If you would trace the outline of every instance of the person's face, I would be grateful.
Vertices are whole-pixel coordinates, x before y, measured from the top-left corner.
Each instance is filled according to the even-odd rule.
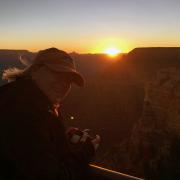
[[[38,81],[40,87],[49,98],[52,103],[60,103],[67,95],[70,91],[71,87],[71,81],[69,77],[64,73],[56,72],[52,70],[45,66],[42,66],[38,71]]]

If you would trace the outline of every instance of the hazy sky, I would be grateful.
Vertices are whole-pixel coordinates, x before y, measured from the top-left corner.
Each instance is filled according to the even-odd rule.
[[[34,51],[54,46],[69,52],[74,51],[83,53],[92,52],[101,52],[106,48],[110,46],[116,46],[126,52],[136,47],[143,46],[180,46],[180,0],[0,0],[0,49],[26,49]]]

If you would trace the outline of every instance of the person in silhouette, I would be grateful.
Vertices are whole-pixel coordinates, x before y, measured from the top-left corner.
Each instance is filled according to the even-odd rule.
[[[88,165],[95,153],[97,147],[100,141],[100,137],[98,135],[92,139],[87,130],[82,131],[76,128],[71,128],[66,135],[66,132],[60,112],[61,107],[60,106],[63,100],[70,91],[72,82],[80,86],[84,86],[84,79],[81,74],[77,71],[73,60],[66,52],[53,48],[49,48],[38,53],[31,66],[23,70],[13,69],[4,70],[3,79],[7,80],[10,82],[0,88],[0,161],[0,179],[37,180],[58,180],[69,179],[73,180],[86,179],[90,178],[90,169]]]

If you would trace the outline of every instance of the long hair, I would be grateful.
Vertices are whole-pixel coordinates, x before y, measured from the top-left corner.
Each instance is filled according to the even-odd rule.
[[[14,81],[18,79],[29,77],[31,77],[31,74],[32,70],[33,70],[40,66],[40,63],[34,63],[36,58],[35,59],[36,55],[33,59],[33,57],[28,57],[30,56],[24,55],[23,54],[19,56],[19,60],[22,65],[25,66],[25,67],[21,69],[16,67],[9,68],[4,70],[2,74],[2,80],[5,80],[9,82]]]
[[[33,64],[23,69],[17,68],[17,67],[5,69],[3,72],[2,77],[3,80],[7,80],[9,82],[14,81],[18,79],[25,78],[31,78],[31,73],[32,71],[37,69],[43,65],[41,64]]]
[[[15,81],[17,79],[27,76],[29,71],[29,67],[24,69],[20,69],[15,67],[13,68],[9,68],[4,70],[2,75],[2,79],[5,80],[9,81],[7,82]]]

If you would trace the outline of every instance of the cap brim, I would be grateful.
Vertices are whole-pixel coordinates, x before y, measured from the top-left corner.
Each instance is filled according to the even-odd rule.
[[[45,65],[54,71],[58,72],[67,73],[67,74],[70,78],[72,81],[72,82],[81,87],[83,87],[85,84],[85,80],[83,76],[78,72],[75,70],[75,69],[63,66],[57,66],[59,65],[55,66],[50,64],[47,64]]]
[[[72,82],[73,82],[77,85],[81,87],[84,87],[85,83],[85,81],[83,77],[80,73],[76,72],[66,72],[72,74]]]

